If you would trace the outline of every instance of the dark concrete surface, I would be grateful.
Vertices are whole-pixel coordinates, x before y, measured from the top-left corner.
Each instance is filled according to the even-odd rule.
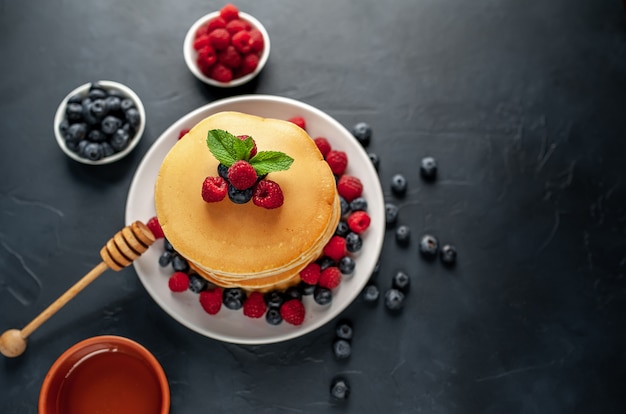
[[[386,200],[400,205],[400,223],[410,226],[414,238],[406,250],[396,246],[392,230],[387,231],[377,283],[386,290],[396,269],[404,269],[413,279],[404,313],[393,318],[381,304],[369,308],[359,299],[342,313],[356,325],[352,356],[346,363],[332,357],[333,322],[302,338],[274,345],[244,346],[221,343],[185,329],[157,306],[143,288],[132,268],[100,278],[33,334],[24,356],[0,360],[0,413],[36,413],[39,388],[50,365],[65,349],[87,337],[103,334],[123,335],[144,344],[158,357],[170,380],[173,413],[228,412],[285,413],[334,412],[373,413],[624,413],[626,374],[626,167],[626,16],[619,0],[591,1],[452,0],[356,1],[238,1],[238,6],[264,23],[273,41],[269,63],[256,82],[237,89],[217,90],[199,83],[184,66],[181,45],[187,28],[198,17],[224,4],[199,1],[0,1],[0,331],[23,326],[100,260],[97,251],[124,223],[124,206],[133,172],[152,143],[172,123],[195,108],[223,97],[246,93],[273,94],[297,99],[322,109],[348,128],[360,120],[371,124],[375,132],[368,150],[381,156],[380,177]],[[90,167],[73,162],[59,150],[53,136],[52,121],[58,102],[75,86],[96,79],[112,79],[134,88],[145,104],[148,122],[143,140],[130,156],[110,166]],[[417,253],[417,237],[427,231],[458,247],[459,263],[453,270],[421,259]],[[336,374],[346,375],[353,389],[347,405],[331,402],[327,388]],[[435,156],[440,166],[438,181],[427,185],[419,177],[417,163],[425,155]],[[393,197],[388,183],[395,172],[407,175],[410,190],[404,200]]]

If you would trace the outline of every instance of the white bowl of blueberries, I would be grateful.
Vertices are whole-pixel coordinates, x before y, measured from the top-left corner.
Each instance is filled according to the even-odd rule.
[[[134,91],[122,84],[112,81],[102,80],[84,84],[71,91],[63,100],[57,110],[54,121],[54,128],[55,136],[60,147],[70,158],[85,164],[98,165],[111,163],[122,158],[132,151],[142,137],[146,122],[145,110],[141,101]]]

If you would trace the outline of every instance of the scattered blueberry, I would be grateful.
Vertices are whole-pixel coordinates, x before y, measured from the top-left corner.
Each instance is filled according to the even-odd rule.
[[[161,267],[165,267],[172,263],[173,253],[168,251],[164,251],[160,256],[158,262]]]
[[[350,321],[346,319],[342,319],[336,324],[335,334],[337,338],[349,341],[351,341],[353,336],[353,329],[352,325]]]
[[[368,205],[367,200],[363,197],[358,197],[356,198],[350,202],[349,206],[351,211],[366,211],[368,207]]]
[[[320,305],[326,305],[332,302],[332,292],[330,289],[319,286],[316,286],[313,296],[316,303]]]
[[[404,293],[408,292],[410,285],[410,277],[406,272],[402,271],[397,271],[392,280],[392,287]]]
[[[367,147],[370,142],[372,134],[372,129],[369,124],[364,122],[360,122],[356,124],[350,129],[352,134],[363,147]]]
[[[320,266],[321,270],[323,270],[327,268],[328,267],[333,266],[335,265],[335,261],[329,257],[325,256],[323,256],[323,257],[317,260],[317,262]]]
[[[409,244],[410,240],[410,229],[409,227],[405,225],[400,225],[402,226],[398,226],[395,232],[395,236],[396,242],[400,245],[405,246]]]
[[[373,153],[368,153],[368,156],[374,167],[377,172],[379,170],[380,162],[380,158],[377,154]]]
[[[347,400],[349,396],[350,392],[350,388],[348,383],[343,377],[337,377],[332,380],[331,384],[330,393],[332,398],[336,400],[343,401]]]
[[[221,163],[219,163],[217,169],[218,175],[224,179],[224,180],[228,180],[228,167],[225,165]]]
[[[397,221],[399,213],[399,211],[398,207],[394,204],[390,203],[386,203],[385,206],[385,216],[386,224],[389,226],[394,226]]]
[[[267,323],[271,324],[272,325],[279,325],[282,321],[282,316],[281,316],[279,308],[271,307],[269,307],[266,312],[266,315],[265,315]]]
[[[278,308],[282,305],[285,300],[283,295],[280,291],[274,290],[266,293],[265,292],[264,298],[266,305],[271,308]]]
[[[339,236],[344,237],[351,231],[346,221],[341,220],[338,224],[336,229],[335,234]]]
[[[294,299],[301,300],[302,298],[302,292],[296,287],[298,286],[292,286],[285,290],[284,295],[282,296],[284,296],[286,300]]]
[[[385,305],[388,310],[394,311],[398,311],[402,309],[404,305],[405,295],[400,291],[394,288],[388,290],[385,294]]]
[[[207,288],[208,284],[207,280],[198,275],[194,273],[193,273],[189,275],[189,290],[195,293],[199,293],[203,291]]]
[[[333,343],[333,351],[335,358],[340,359],[348,359],[351,355],[351,346],[350,342],[344,339],[336,339]]]
[[[455,246],[447,244],[441,247],[440,256],[442,263],[449,266],[454,265],[456,262],[457,252]]]
[[[350,210],[350,205],[345,198],[344,198],[340,196],[339,198],[340,200],[341,212],[341,216],[343,217],[349,214]]]
[[[437,170],[437,165],[436,160],[432,157],[425,157],[421,159],[420,167],[420,171],[423,178],[427,180],[433,180],[436,178]]]
[[[175,255],[172,259],[172,266],[175,272],[188,272],[189,270],[189,265],[186,259],[179,255]]]
[[[165,238],[163,243],[164,247],[164,250],[171,252],[175,252],[175,250],[172,244]]]
[[[362,239],[359,234],[352,232],[351,232],[346,235],[346,248],[349,252],[354,253],[355,253],[361,250],[363,243]]]
[[[241,308],[246,298],[245,292],[240,288],[227,288],[223,290],[223,304],[228,308],[233,310],[237,310]]]
[[[233,203],[240,204],[244,204],[251,200],[253,193],[255,187],[253,186],[245,190],[240,190],[234,187],[233,185],[229,184],[228,187],[228,194],[229,198]]]
[[[340,272],[344,275],[349,275],[353,274],[354,271],[356,266],[356,262],[355,261],[352,257],[348,256],[345,256],[339,260],[338,266],[340,270]]]
[[[301,281],[297,286],[298,289],[301,293],[301,295],[310,296],[308,295],[313,295],[316,287],[316,285],[312,285]]]
[[[432,259],[432,258],[436,257],[439,248],[439,244],[437,238],[431,235],[427,234],[420,239],[419,249],[422,255],[426,258]]]
[[[407,187],[407,181],[403,174],[396,174],[392,177],[391,184],[391,189],[394,194],[398,196],[402,196],[406,193]]]
[[[378,301],[380,294],[378,287],[374,284],[368,284],[364,289],[362,295],[364,301],[368,303],[374,303]]]

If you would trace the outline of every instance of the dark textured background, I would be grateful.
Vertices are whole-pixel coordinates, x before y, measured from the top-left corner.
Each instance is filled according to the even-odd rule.
[[[399,249],[388,230],[377,282],[384,291],[396,269],[405,269],[414,280],[404,313],[392,318],[380,303],[371,309],[358,300],[343,313],[355,323],[353,357],[341,364],[331,356],[332,323],[302,338],[271,346],[239,346],[220,343],[187,330],[164,313],[143,289],[132,268],[101,277],[32,335],[27,352],[17,359],[0,359],[0,413],[35,413],[39,389],[46,371],[59,354],[78,341],[99,334],[118,334],[137,340],[153,351],[169,376],[173,413],[224,412],[293,413],[322,412],[526,413],[619,412],[625,411],[626,333],[626,191],[624,159],[626,152],[626,16],[619,0],[483,0],[325,1],[304,2],[239,0],[239,7],[264,22],[272,39],[272,55],[262,75],[252,84],[233,90],[215,90],[197,82],[184,66],[181,47],[186,28],[200,16],[224,5],[215,1],[121,0],[105,2],[70,0],[0,1],[0,330],[20,328],[99,261],[98,250],[123,225],[126,195],[136,166],[159,134],[185,113],[219,98],[242,93],[274,94],[298,99],[324,110],[346,126],[365,120],[375,129],[370,150],[381,157],[380,176],[387,200],[400,204],[400,223],[410,225],[414,238],[408,249]],[[123,82],[140,94],[149,119],[143,140],[129,157],[113,165],[93,168],[69,160],[56,146],[51,123],[59,101],[74,87],[97,78]],[[460,263],[453,271],[417,256],[417,237],[426,231],[458,246]],[[343,373],[352,384],[352,395],[347,405],[333,405],[328,394],[330,379]],[[438,182],[428,185],[418,178],[417,161],[426,154],[436,157],[441,168]],[[388,187],[394,173],[406,174],[410,190],[405,200],[394,199]]]

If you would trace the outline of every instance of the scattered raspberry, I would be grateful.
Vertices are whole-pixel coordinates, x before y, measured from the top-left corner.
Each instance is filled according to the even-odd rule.
[[[231,40],[232,45],[234,46],[237,51],[244,54],[250,52],[251,48],[251,39],[250,35],[248,31],[243,30],[233,34]]]
[[[214,49],[219,51],[224,49],[229,46],[231,37],[230,33],[224,28],[219,28],[212,31],[208,34],[212,47],[213,45]]]
[[[349,202],[362,195],[363,186],[359,178],[354,176],[346,175],[342,175],[339,180],[337,184],[337,188],[339,195],[346,199]]]
[[[263,35],[260,30],[256,29],[252,29],[250,30],[251,42],[251,49],[256,52],[260,52],[263,50],[264,46],[264,40]]]
[[[340,285],[342,279],[342,275],[340,269],[336,266],[330,266],[322,270],[318,283],[319,286],[329,289],[333,289]]]
[[[164,238],[164,234],[157,217],[155,216],[154,216],[147,221],[146,225],[150,230],[155,238],[156,239]]]
[[[254,157],[257,153],[257,148],[256,144],[253,139],[253,141],[253,146],[250,152],[250,158]],[[238,138],[243,141],[244,141],[249,138],[250,138],[252,139],[249,135],[238,135],[237,138]]]
[[[211,42],[210,39],[208,35],[203,35],[205,36],[200,36],[195,39],[193,45],[194,50],[198,51],[204,47],[211,46]]]
[[[239,70],[239,75],[242,76],[246,75],[255,71],[258,66],[259,62],[259,58],[256,54],[250,53],[243,56],[240,69]]]
[[[296,299],[292,299],[283,303],[280,309],[280,313],[284,321],[290,324],[295,325],[300,325],[303,323],[305,315],[305,310],[304,306],[300,300]]]
[[[306,122],[303,117],[299,116],[296,116],[289,119],[288,120],[288,121],[293,123],[303,129],[306,129]]]
[[[188,132],[189,134],[190,129],[184,128],[186,129],[181,129],[179,132],[178,138],[179,140],[184,137]]]
[[[268,179],[263,179],[256,184],[253,195],[252,200],[255,205],[268,209],[273,209],[282,206],[284,200],[284,196],[278,183]]]
[[[208,314],[213,315],[217,314],[221,308],[222,304],[222,288],[215,288],[200,292],[199,296],[199,300],[202,307]]]
[[[228,183],[221,177],[210,176],[205,178],[202,188],[202,197],[205,202],[218,202],[224,199],[227,194],[228,190]]]
[[[232,35],[241,31],[249,31],[251,27],[250,24],[245,21],[238,18],[227,22],[226,27],[225,27],[229,32]]]
[[[321,271],[320,265],[314,262],[308,264],[305,268],[300,271],[299,275],[301,280],[306,283],[310,285],[316,285],[319,279]]]
[[[228,3],[220,9],[220,15],[224,20],[228,22],[232,20],[240,18],[239,17],[239,9],[234,4]]]
[[[327,139],[323,137],[318,137],[313,140],[324,158],[326,158],[327,154],[332,150],[331,146]]]
[[[235,69],[239,67],[241,63],[241,56],[233,45],[229,45],[223,50],[218,54],[218,62],[232,69]]]
[[[210,70],[209,77],[219,82],[225,83],[230,82],[233,78],[233,73],[231,69],[220,63],[216,63]]]
[[[189,286],[189,276],[184,272],[174,272],[170,277],[168,283],[169,289],[173,292],[182,292],[187,290]]]
[[[259,292],[251,292],[243,304],[243,314],[251,318],[258,318],[262,317],[265,313],[267,308],[264,298],[263,294]]]
[[[219,16],[210,20],[207,24],[206,34],[207,34],[212,31],[219,28],[226,28],[226,26],[227,22],[220,16]]]
[[[231,165],[228,170],[228,178],[231,185],[240,190],[245,190],[251,187],[256,183],[257,177],[256,172],[251,164],[246,161],[242,160],[238,160]]]
[[[359,234],[365,231],[369,227],[371,220],[368,214],[364,211],[358,211],[351,213],[347,220],[348,225],[351,230],[356,233]]]
[[[330,167],[332,171],[335,175],[341,175],[345,173],[348,164],[348,160],[347,155],[345,152],[337,150],[330,150],[327,154],[325,158]]]
[[[343,257],[346,255],[346,242],[345,238],[337,235],[334,235],[325,246],[323,250],[324,255],[328,256],[335,261],[339,261]]]

